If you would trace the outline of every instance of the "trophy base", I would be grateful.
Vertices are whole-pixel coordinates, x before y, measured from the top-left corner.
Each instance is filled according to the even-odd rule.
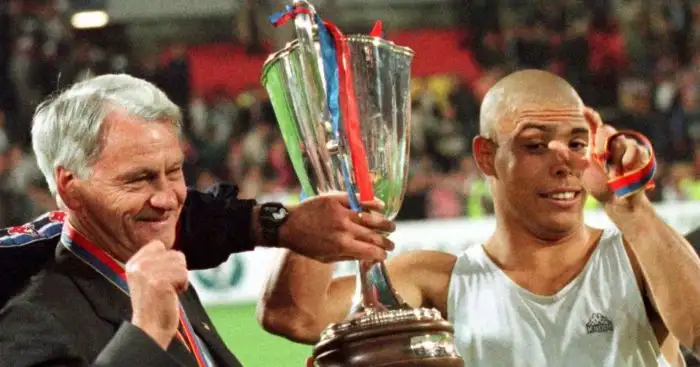
[[[372,322],[363,322],[356,320],[343,324],[330,326],[324,334],[321,341],[314,348],[313,355],[315,367],[390,367],[419,366],[464,367],[464,361],[455,351],[452,325],[440,317],[436,310],[417,309],[413,310],[383,311],[359,318],[362,319],[374,318]]]

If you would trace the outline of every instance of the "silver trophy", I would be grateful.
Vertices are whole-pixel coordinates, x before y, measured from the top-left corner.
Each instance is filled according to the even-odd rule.
[[[357,105],[359,129],[365,162],[360,162],[351,153],[348,118],[342,115],[339,122],[333,118],[333,107],[328,98],[329,93],[336,93],[338,86],[327,83],[327,73],[333,73],[323,55],[315,9],[305,1],[293,1],[293,7],[304,10],[294,15],[297,38],[269,57],[263,68],[262,83],[269,94],[288,153],[305,196],[311,196],[357,188],[357,177],[350,174],[359,163],[368,168],[373,194],[386,204],[382,214],[391,220],[396,216],[403,200],[408,170],[410,129],[410,71],[413,51],[378,37],[359,35],[345,36],[353,79],[343,92],[352,93]],[[322,333],[320,342],[313,348],[315,366],[464,366],[463,362],[456,352],[453,339],[453,327],[434,309],[412,308],[403,301],[390,282],[384,263],[366,264],[358,261],[356,277],[356,292],[346,321],[328,326]]]

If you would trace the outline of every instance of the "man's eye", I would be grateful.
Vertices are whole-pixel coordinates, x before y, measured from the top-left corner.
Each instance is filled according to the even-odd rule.
[[[169,174],[176,173],[182,171],[183,167],[181,166],[176,166],[171,168],[167,171],[168,173]]]
[[[570,148],[575,151],[580,151],[585,150],[588,146],[589,145],[585,142],[579,141],[575,141],[570,143]]]
[[[183,173],[182,168],[180,167],[176,169],[173,169],[167,172],[167,175],[172,178],[179,178]]]
[[[142,175],[136,176],[129,180],[128,183],[136,184],[143,183],[147,182],[153,179],[154,175],[144,174]]]
[[[530,144],[526,144],[525,146],[528,151],[537,152],[543,151],[547,149],[547,145],[544,143],[528,143]]]

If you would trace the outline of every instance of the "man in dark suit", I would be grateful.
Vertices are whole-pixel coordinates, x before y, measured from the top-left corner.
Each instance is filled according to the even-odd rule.
[[[122,75],[107,75],[80,83],[39,107],[35,116],[32,134],[35,153],[40,167],[65,214],[60,230],[60,241],[54,257],[24,290],[0,311],[0,366],[240,366],[238,360],[227,350],[208,317],[194,289],[188,286],[187,269],[214,266],[227,258],[226,252],[203,241],[197,246],[181,246],[175,239],[187,193],[182,173],[183,154],[179,145],[180,111],[160,90],[145,81]],[[305,228],[344,238],[334,251],[306,250],[307,254],[325,260],[359,257],[369,260],[383,257],[392,244],[376,232],[393,230],[393,225],[377,215],[355,216],[340,200],[312,199],[307,205],[314,205],[319,216],[330,217],[334,228]],[[269,246],[280,246],[281,233],[302,229],[284,224],[301,218],[280,205],[263,206],[259,209],[261,241]],[[23,235],[22,230],[42,237],[49,227],[19,228],[12,235]],[[372,201],[366,207],[377,209],[380,204]],[[365,254],[358,257],[350,248]]]

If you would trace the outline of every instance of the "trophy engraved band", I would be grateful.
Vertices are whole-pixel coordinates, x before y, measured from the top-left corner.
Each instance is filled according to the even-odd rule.
[[[378,196],[385,204],[382,214],[392,220],[398,212],[404,195],[408,169],[410,130],[410,67],[414,51],[381,38],[381,23],[377,24],[371,34],[344,36],[334,24],[320,19],[311,3],[296,0],[283,12],[272,17],[271,22],[277,27],[288,21],[294,21],[297,38],[269,57],[263,68],[262,83],[269,94],[288,153],[305,196],[321,195],[337,191],[346,192],[353,210],[360,211],[359,200],[370,200]],[[452,325],[435,309],[411,308],[393,288],[384,263],[368,264],[357,262],[356,291],[348,316],[344,322],[330,325],[325,329],[313,351],[314,364],[320,367],[349,366],[465,366],[454,346]]]

